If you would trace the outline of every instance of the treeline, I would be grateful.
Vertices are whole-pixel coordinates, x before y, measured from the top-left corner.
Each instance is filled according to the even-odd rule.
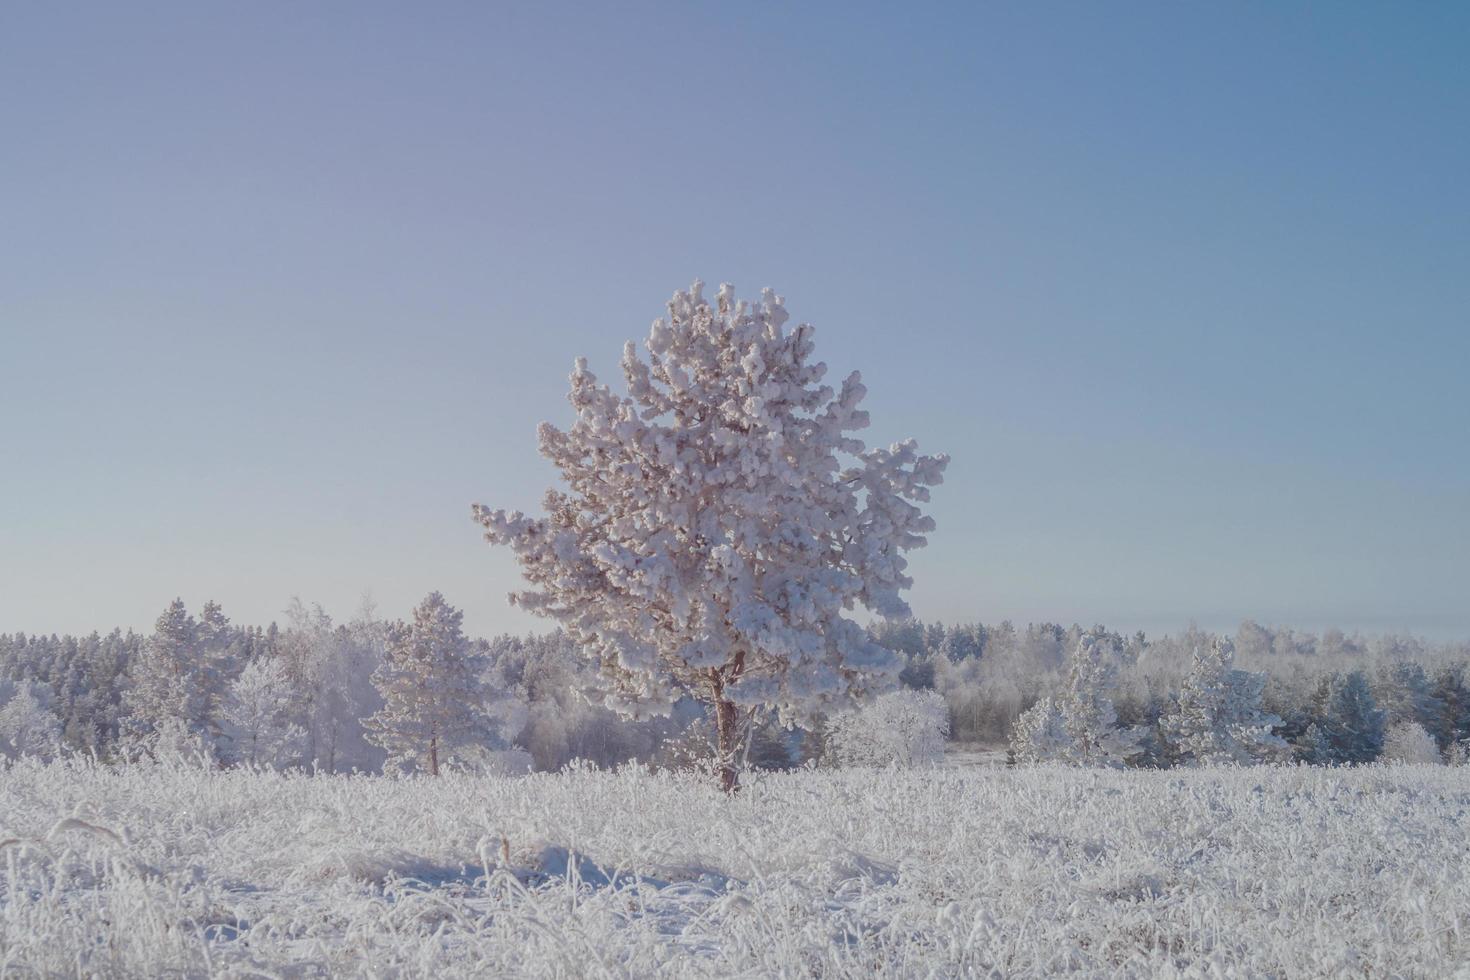
[[[1197,655],[1223,643],[1231,652],[1226,670],[1260,675],[1259,711],[1275,720],[1270,729],[1290,750],[1283,758],[1322,763],[1373,761],[1394,726],[1413,725],[1425,730],[1446,759],[1470,737],[1470,643],[1431,644],[1417,638],[1395,635],[1363,636],[1330,629],[1320,634],[1272,628],[1247,620],[1230,636],[1193,629],[1151,640],[1140,633],[1128,637],[1102,628],[1063,627],[1056,624],[943,626],[910,621],[882,623],[873,629],[877,640],[905,655],[904,686],[937,691],[949,707],[952,739],[1000,746],[1011,741],[1018,719],[1046,699],[1080,698],[1075,671],[1078,649],[1091,639],[1115,653],[1104,692],[1119,729],[1137,735],[1143,747],[1128,764],[1166,766],[1177,762],[1166,730],[1189,686]]]
[[[577,695],[594,683],[590,669],[562,633],[486,640],[457,637],[448,670],[442,655],[431,681],[437,704],[387,703],[395,689],[414,688],[412,625],[381,620],[368,603],[346,623],[335,623],[323,609],[293,600],[282,623],[261,627],[232,625],[218,604],[208,601],[195,616],[177,599],[163,611],[149,635],[121,631],[83,636],[0,634],[0,757],[82,752],[110,762],[179,754],[205,757],[217,763],[297,766],[324,772],[379,772],[392,765],[394,748],[415,738],[420,724],[425,742],[438,738],[445,763],[482,766],[499,756],[499,765],[554,770],[578,758],[608,765],[634,758],[653,761],[690,757],[690,727],[701,715],[694,705],[683,705],[669,718],[632,723]]]
[[[458,640],[433,669],[416,662],[412,625],[385,621],[367,604],[346,622],[336,623],[320,608],[293,601],[282,624],[237,627],[213,601],[193,614],[178,600],[166,607],[149,635],[118,631],[84,636],[0,635],[0,755],[83,753],[113,762],[183,752],[224,765],[244,763],[334,772],[426,767],[428,757],[416,747],[432,745],[432,763],[554,770],[577,758],[605,766],[631,760],[695,766],[711,757],[712,729],[698,704],[680,703],[671,717],[630,722],[578,695],[595,687],[596,676],[563,634]],[[1181,718],[1201,705],[1250,694],[1274,758],[1319,762],[1367,761],[1379,757],[1396,726],[1417,725],[1446,758],[1470,736],[1470,645],[1426,643],[1411,637],[1305,633],[1246,622],[1228,638],[1195,629],[1157,639],[1057,624],[944,626],[911,621],[879,622],[871,630],[877,640],[905,656],[901,685],[942,697],[951,740],[997,746],[1014,742],[1019,719],[1039,753],[1063,734],[1067,717],[1105,709],[1127,741],[1127,765],[1177,765],[1193,751]],[[786,732],[769,721],[756,724],[747,750],[750,764],[776,769],[824,757],[825,732]],[[1211,689],[1198,676],[1197,652],[1215,649],[1223,639],[1231,651]],[[1078,650],[1114,650],[1114,660],[1078,680]],[[441,704],[425,707],[414,692],[438,684]]]

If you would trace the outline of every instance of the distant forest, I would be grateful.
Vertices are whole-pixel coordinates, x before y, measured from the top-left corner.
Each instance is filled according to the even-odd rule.
[[[78,636],[0,634],[0,752],[7,756],[85,753],[111,762],[158,752],[162,739],[181,739],[218,765],[298,766],[325,772],[382,772],[391,755],[373,722],[387,717],[385,667],[395,640],[395,626],[366,606],[349,621],[336,623],[319,607],[293,601],[281,625],[238,626],[213,602],[192,614],[177,600],[162,613],[153,634],[120,631]],[[1470,643],[1431,644],[1409,636],[1302,632],[1245,622],[1227,638],[1195,629],[1154,639],[1057,624],[941,625],[908,620],[879,622],[869,629],[876,640],[903,655],[902,687],[937,692],[947,708],[951,741],[1004,746],[1023,712],[1066,689],[1069,657],[1085,636],[1104,639],[1122,654],[1109,692],[1118,725],[1144,734],[1132,766],[1173,764],[1161,724],[1179,705],[1195,652],[1226,638],[1233,647],[1235,667],[1264,675],[1258,700],[1294,759],[1326,763],[1372,760],[1394,726],[1417,725],[1449,759],[1470,737]],[[705,753],[709,724],[698,704],[681,702],[670,717],[628,721],[580,695],[596,686],[593,671],[563,633],[464,640],[457,742],[444,745],[445,763],[557,769],[578,758],[603,766],[635,760],[672,766]],[[823,760],[822,731],[784,731],[770,719],[755,719],[749,762],[774,769]],[[1337,748],[1322,743],[1323,731],[1344,733]]]

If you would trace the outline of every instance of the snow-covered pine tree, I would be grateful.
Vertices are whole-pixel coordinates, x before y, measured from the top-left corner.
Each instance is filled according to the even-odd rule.
[[[229,647],[234,637],[234,631],[220,604],[212,600],[207,600],[201,608],[197,624],[197,639],[202,649],[212,654],[217,654]]]
[[[1076,765],[1122,767],[1142,753],[1142,731],[1120,727],[1112,697],[1126,653],[1117,639],[1099,630],[1082,633],[1069,660],[1066,685],[1060,696],[1043,698],[1016,719],[1010,733],[1012,757],[1018,762],[1065,762]]]
[[[1217,639],[1203,650],[1195,648],[1192,668],[1183,685],[1174,710],[1160,721],[1164,735],[1180,760],[1198,765],[1229,763],[1245,764],[1276,758],[1286,751],[1288,745],[1272,731],[1282,720],[1263,711],[1262,698],[1266,675],[1233,668],[1233,644],[1227,639]]]
[[[220,604],[208,599],[201,608],[197,626],[197,646],[204,686],[209,690],[211,716],[218,721],[229,693],[229,687],[245,663],[238,661],[238,632],[231,624]]]
[[[1330,746],[1331,762],[1351,764],[1373,762],[1381,752],[1385,731],[1385,715],[1377,706],[1365,673],[1356,671],[1335,674],[1323,682],[1317,697],[1316,720]]]
[[[903,552],[923,545],[934,523],[918,507],[941,480],[948,457],[920,455],[913,440],[870,451],[850,433],[868,426],[868,415],[858,407],[866,392],[856,371],[836,391],[822,383],[826,364],[811,361],[813,328],[804,324],[788,331],[783,300],[767,289],[759,303],[736,302],[731,285],[722,285],[712,306],[698,283],[676,294],[647,337],[648,363],[627,343],[621,363],[629,394],[617,396],[577,359],[569,397],[578,417],[566,432],[546,423],[539,428],[540,451],[558,467],[570,491],[548,490],[544,519],[474,507],[489,542],[511,547],[534,590],[512,594],[511,602],[556,620],[600,666],[600,682],[592,696],[626,716],[666,714],[678,698],[689,695],[714,707],[724,789],[735,789],[739,713],[771,708],[791,723],[892,686],[901,662],[843,613],[860,605],[886,617],[909,614],[900,592],[911,585]]]
[[[206,661],[201,649],[198,624],[181,599],[175,599],[159,617],[154,630],[129,668],[131,684],[125,695],[130,727],[137,737],[157,730],[166,721],[175,722],[191,733],[212,741],[219,732],[217,710],[221,696],[215,685],[220,677]]]
[[[1066,691],[1058,703],[1064,729],[1071,741],[1070,760],[1080,765],[1125,766],[1128,761],[1141,753],[1141,732],[1120,728],[1111,695],[1116,686],[1125,651],[1113,637],[1097,632],[1088,632],[1081,636],[1070,659]]]
[[[95,632],[74,644],[74,653],[59,676],[50,685],[55,694],[54,711],[63,726],[63,743],[70,749],[87,751],[96,749],[95,732],[86,720],[87,696],[85,663],[94,658],[100,643],[100,636]]]
[[[61,722],[52,709],[53,694],[44,682],[12,681],[0,680],[0,758],[17,758],[25,756],[46,760],[54,758],[61,752],[63,731]]]
[[[1331,740],[1320,724],[1313,722],[1306,729],[1296,744],[1296,750],[1301,760],[1314,765],[1332,765],[1337,762],[1336,753]]]
[[[1470,664],[1462,661],[1443,666],[1435,673],[1432,695],[1442,705],[1440,716],[1430,728],[1441,746],[1448,749],[1470,735]]]
[[[1062,713],[1052,697],[1044,697],[1018,716],[1010,731],[1010,747],[1012,760],[1017,763],[1070,762],[1072,742],[1064,726]]]
[[[439,592],[432,592],[414,611],[412,622],[391,625],[385,657],[373,675],[373,681],[384,700],[383,708],[367,720],[368,739],[388,752],[387,769],[405,771],[421,768],[437,777],[441,762],[456,748],[483,735],[486,725],[478,710],[484,699],[479,689],[477,666],[472,662],[470,646],[461,629],[462,613],[448,604]]]
[[[1396,660],[1379,666],[1371,685],[1375,701],[1385,715],[1385,723],[1390,726],[1407,722],[1417,724],[1427,729],[1437,726],[1443,715],[1445,703],[1435,696],[1435,682],[1420,662]]]

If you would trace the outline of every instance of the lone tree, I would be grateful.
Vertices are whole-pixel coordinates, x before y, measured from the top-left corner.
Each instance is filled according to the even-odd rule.
[[[474,741],[482,732],[484,722],[480,715],[480,685],[472,663],[468,641],[461,632],[462,614],[434,591],[414,611],[412,623],[390,625],[386,655],[371,678],[384,700],[383,708],[365,721],[368,741],[388,751],[387,769],[401,771],[422,767],[431,775],[438,776],[441,762],[456,748]]]
[[[766,289],[759,303],[736,302],[727,283],[711,306],[697,281],[688,292],[677,292],[647,337],[648,362],[627,342],[622,361],[628,394],[614,394],[577,359],[568,396],[577,418],[566,432],[544,422],[538,430],[541,452],[560,470],[568,491],[547,490],[544,519],[474,507],[489,543],[510,546],[534,590],[512,594],[511,602],[556,620],[600,666],[600,684],[588,696],[627,716],[666,714],[679,696],[691,696],[713,706],[723,789],[735,789],[739,714],[771,709],[789,723],[892,686],[901,663],[845,614],[860,605],[885,617],[909,614],[900,592],[911,585],[903,552],[924,545],[934,522],[917,507],[941,480],[947,456],[921,456],[912,440],[870,451],[850,433],[868,426],[861,376],[853,371],[837,392],[822,383],[826,364],[811,361],[813,328],[805,323],[787,332],[783,299]]]

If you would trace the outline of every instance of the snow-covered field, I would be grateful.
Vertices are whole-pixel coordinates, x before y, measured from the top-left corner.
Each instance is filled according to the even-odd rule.
[[[1470,971],[1470,883],[1466,867],[1470,768],[1400,767],[1133,772],[973,768],[795,773],[754,779],[732,800],[682,776],[581,771],[519,778],[325,778],[229,771],[20,763],[0,775],[0,975],[830,976],[1226,975],[1446,977]]]

